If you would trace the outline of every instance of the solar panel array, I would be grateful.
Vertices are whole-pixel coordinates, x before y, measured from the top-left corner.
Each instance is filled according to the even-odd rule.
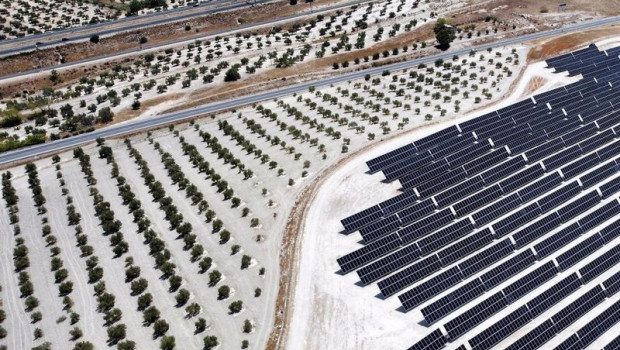
[[[547,65],[559,72],[583,76],[577,82],[539,94],[512,105],[448,128],[366,162],[371,173],[382,172],[387,182],[399,181],[403,193],[341,220],[346,234],[358,231],[362,238],[361,247],[336,259],[343,274],[355,271],[364,287],[375,283],[385,299],[396,294],[405,312],[418,308],[429,327],[429,333],[410,349],[438,349],[467,335],[463,348],[490,349],[529,323],[537,322],[525,335],[507,347],[511,349],[540,348],[599,304],[605,302],[620,290],[620,272],[604,281],[598,280],[620,262],[620,245],[616,240],[620,234],[620,80],[620,58],[592,46],[548,60]],[[615,303],[570,337],[564,337],[558,348],[585,348],[609,329],[620,317],[620,308]],[[468,333],[491,318],[496,321],[475,334]],[[551,308],[558,309],[555,314],[540,321],[541,315]],[[556,305],[568,297],[573,302],[560,310]],[[441,328],[431,328],[441,321]]]

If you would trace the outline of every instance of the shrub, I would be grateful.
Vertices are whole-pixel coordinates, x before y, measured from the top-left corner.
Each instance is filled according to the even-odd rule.
[[[92,343],[85,341],[76,343],[72,350],[94,350],[94,346]]]
[[[203,318],[199,318],[195,323],[195,333],[197,334],[203,332],[206,328],[207,324],[205,319]]]
[[[221,279],[221,273],[217,270],[215,270],[210,273],[209,274],[209,285],[212,286],[216,285]]]
[[[208,336],[203,339],[204,345],[204,349],[206,350],[210,350],[218,346],[219,344],[218,338],[215,336]]]
[[[253,326],[250,320],[246,319],[244,322],[243,328],[243,332],[245,333],[249,333],[253,330]]]
[[[160,316],[160,311],[154,306],[149,306],[143,313],[143,320],[145,324],[146,325],[150,325],[159,320]]]
[[[251,257],[247,255],[243,255],[241,261],[241,269],[245,269],[249,267],[251,263]]]
[[[166,333],[169,329],[169,324],[164,320],[159,319],[161,320],[156,321],[153,326],[154,332],[154,336],[157,337],[165,335]]]
[[[231,82],[239,80],[241,77],[237,67],[230,67],[232,68],[228,69],[225,75],[224,80],[226,82]]]
[[[164,336],[161,341],[160,345],[160,349],[163,350],[172,350],[175,348],[176,344],[174,336]]]
[[[220,300],[228,298],[230,293],[230,287],[226,285],[224,285],[218,288],[218,300]]]
[[[175,297],[176,302],[178,307],[183,306],[186,304],[190,297],[190,292],[186,289],[181,289]]]
[[[241,312],[243,308],[243,302],[239,300],[235,301],[233,301],[229,306],[229,310],[231,314],[235,314]]]
[[[112,344],[112,345],[116,344],[121,340],[123,340],[126,336],[126,325],[122,324],[117,325],[109,327],[107,330],[108,339],[108,343]]]

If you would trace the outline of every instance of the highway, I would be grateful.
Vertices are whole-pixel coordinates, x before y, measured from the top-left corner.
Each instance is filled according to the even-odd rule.
[[[103,128],[89,133],[7,152],[0,155],[0,165],[28,159],[35,159],[39,156],[56,152],[89,143],[100,137],[105,138],[116,137],[157,127],[176,122],[187,120],[208,114],[232,108],[238,108],[242,106],[292,94],[306,92],[310,86],[321,87],[361,78],[368,74],[373,75],[380,74],[386,70],[394,71],[415,67],[422,63],[431,63],[438,59],[451,59],[453,55],[466,55],[473,50],[479,51],[497,47],[512,45],[569,32],[575,32],[616,23],[620,20],[620,16],[616,16],[573,25],[563,28],[534,33],[522,36],[484,44],[473,47],[444,52],[440,54],[368,69],[344,74],[323,80],[303,83],[220,102],[212,103],[197,107],[171,113],[149,117]]]
[[[53,31],[6,40],[0,41],[0,48],[22,42],[41,42],[38,48],[64,43],[60,38],[63,37],[67,39],[66,41],[76,41],[90,38],[95,33],[101,36],[109,35],[131,30],[140,29],[150,26],[165,24],[225,11],[271,2],[276,0],[252,0],[251,4],[243,0],[218,0],[199,4],[199,7],[209,7],[231,3],[233,5],[206,9],[202,11],[191,11],[196,9],[190,6],[183,7],[137,16],[125,17],[120,19],[93,24]],[[38,45],[31,44],[9,49],[0,50],[0,56],[26,51],[35,50]],[[117,28],[104,29],[107,27],[117,26],[120,24],[125,24]],[[58,39],[45,41],[49,37],[58,37]],[[183,12],[192,12],[176,16],[171,16]],[[163,17],[149,21],[148,18]],[[103,28],[99,31],[93,32],[94,29]]]
[[[372,2],[374,0],[355,0],[319,8],[310,13],[304,12],[280,17],[264,21],[240,25],[235,27],[211,32],[207,34],[202,33],[190,38],[182,39],[185,41],[224,34],[241,30],[245,30],[291,20],[315,14],[337,10],[364,3]],[[173,40],[171,41],[158,44],[137,46],[135,48],[80,60],[65,63],[48,67],[56,69],[78,65],[105,59],[110,59],[124,55],[157,48],[179,43]],[[31,51],[36,50],[36,45],[29,45],[18,48],[8,49],[0,52],[0,57],[26,51]],[[8,79],[27,75],[39,72],[47,68],[39,68],[18,73],[3,75],[0,71],[0,81]],[[115,29],[109,29],[114,33],[160,24],[155,21],[153,22],[138,24],[130,28],[126,27]],[[92,34],[90,33],[86,35],[78,35],[71,37],[71,41],[84,40],[89,38]],[[162,19],[170,22],[174,22],[179,21],[181,17],[176,17],[168,19]],[[211,13],[223,11],[223,8],[210,9]],[[276,0],[255,0],[259,3],[271,2]],[[61,43],[60,39],[53,42],[53,44]],[[242,7],[245,3],[232,6]],[[103,31],[96,34],[102,35]],[[52,45],[51,40],[48,45]]]

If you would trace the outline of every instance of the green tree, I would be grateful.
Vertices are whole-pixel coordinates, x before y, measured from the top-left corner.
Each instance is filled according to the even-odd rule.
[[[230,287],[226,285],[222,285],[222,286],[218,288],[218,300],[220,300],[228,298],[230,293]]]
[[[160,345],[160,349],[163,350],[172,350],[175,348],[176,344],[174,336],[164,336],[161,341]]]
[[[208,336],[204,338],[204,348],[205,350],[209,350],[214,348],[218,346],[219,344],[218,338],[215,336]]]
[[[439,18],[436,23],[434,27],[434,31],[436,39],[439,44],[439,46],[442,50],[446,50],[450,45],[450,43],[456,38],[454,27],[448,24],[444,18]]]
[[[120,324],[115,326],[111,326],[107,329],[108,341],[111,345],[117,344],[119,341],[123,340],[126,336],[126,325],[124,324]]]
[[[94,345],[91,343],[86,341],[84,342],[80,342],[76,343],[73,349],[74,350],[94,350]]]

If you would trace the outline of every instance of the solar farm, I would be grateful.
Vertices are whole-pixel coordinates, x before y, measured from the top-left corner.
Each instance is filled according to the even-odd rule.
[[[620,345],[616,324],[620,318],[620,273],[616,264],[620,262],[620,176],[620,73],[620,47],[604,50],[591,46],[547,60],[545,64],[557,74],[582,75],[579,80],[436,132],[366,161],[368,173],[383,176],[383,182],[399,187],[399,194],[342,219],[341,239],[353,236],[360,239],[357,250],[340,252],[337,275],[357,275],[358,282],[350,288],[378,289],[379,294],[373,299],[398,300],[399,308],[389,312],[403,313],[416,340],[409,349],[528,349],[545,348],[568,349],[617,349]]]

